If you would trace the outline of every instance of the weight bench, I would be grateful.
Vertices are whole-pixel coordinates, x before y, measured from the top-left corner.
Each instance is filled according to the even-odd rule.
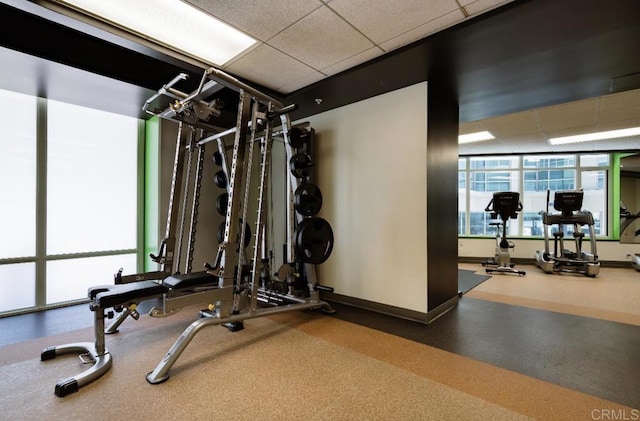
[[[90,310],[94,312],[94,323],[95,343],[83,342],[49,347],[45,348],[41,354],[41,361],[49,360],[61,355],[71,353],[79,353],[81,361],[86,364],[93,363],[92,367],[77,375],[60,380],[55,387],[55,395],[62,397],[78,391],[81,387],[99,378],[109,370],[112,364],[112,359],[105,345],[105,333],[115,333],[118,327],[129,314],[136,320],[140,317],[135,308],[139,302],[163,296],[173,291],[183,294],[187,294],[195,288],[217,286],[218,278],[205,272],[197,272],[188,274],[168,276],[160,283],[152,280],[148,280],[121,284],[97,286],[89,288]],[[105,317],[112,318],[114,312],[104,313],[107,308],[125,309],[119,318],[109,328],[105,330]],[[156,310],[160,315],[162,310]]]

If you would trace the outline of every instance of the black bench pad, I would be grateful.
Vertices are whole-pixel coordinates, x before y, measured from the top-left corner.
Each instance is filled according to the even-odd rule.
[[[89,290],[89,295],[95,294],[95,304],[102,308],[107,308],[127,303],[133,300],[159,295],[168,291],[168,288],[153,281],[141,281],[131,283],[106,286],[94,287]]]
[[[193,272],[189,274],[180,274],[167,277],[163,281],[163,285],[164,285],[173,289],[182,289],[215,284],[219,281],[217,277],[206,272]]]

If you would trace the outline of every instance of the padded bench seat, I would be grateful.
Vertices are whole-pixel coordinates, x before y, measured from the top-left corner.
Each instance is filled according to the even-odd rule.
[[[167,287],[151,280],[123,284],[93,287],[89,289],[88,295],[98,307],[107,308],[121,305],[133,300],[160,295],[168,291]]]
[[[167,277],[163,281],[163,285],[173,289],[183,289],[216,284],[217,284],[219,278],[206,272],[193,272],[188,274],[180,274]]]

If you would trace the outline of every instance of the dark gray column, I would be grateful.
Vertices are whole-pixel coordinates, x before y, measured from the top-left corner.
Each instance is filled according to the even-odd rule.
[[[457,211],[458,189],[457,171],[458,151],[458,121],[459,115],[457,98],[453,92],[439,87],[430,81],[428,88],[427,177],[427,253],[428,299],[427,320],[431,321],[457,304],[458,294],[457,261]]]

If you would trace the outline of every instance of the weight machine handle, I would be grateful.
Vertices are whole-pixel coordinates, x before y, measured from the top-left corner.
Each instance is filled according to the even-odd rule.
[[[298,104],[291,104],[289,105],[284,107],[278,110],[269,112],[267,114],[267,120],[271,120],[282,115],[287,114],[298,109]]]
[[[164,95],[170,92],[172,86],[179,82],[179,81],[188,79],[188,75],[185,73],[181,73],[175,77],[169,82],[162,87],[158,92],[148,99],[145,102],[142,109],[149,114],[156,115],[148,110],[148,106],[156,99],[162,95]]]

